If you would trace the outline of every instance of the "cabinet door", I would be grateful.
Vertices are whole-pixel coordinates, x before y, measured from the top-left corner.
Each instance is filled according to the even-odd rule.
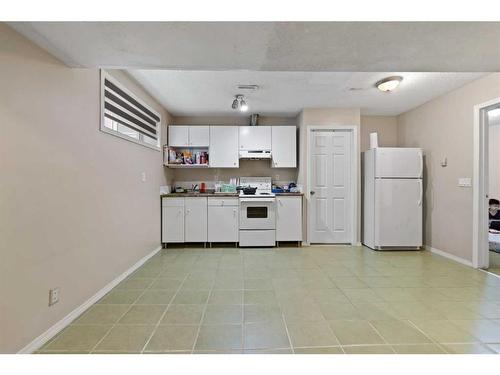
[[[235,168],[239,167],[238,142],[238,127],[234,126],[210,126],[210,137],[209,160],[210,167],[215,168]]]
[[[271,150],[271,141],[272,135],[270,126],[239,126],[239,150]]]
[[[209,145],[209,127],[207,126],[190,126],[189,129],[189,145],[192,147],[208,147]]]
[[[177,242],[184,242],[184,207],[179,205],[177,206],[173,205],[167,206],[164,205],[162,208],[162,240],[164,243]],[[169,199],[174,199],[172,198],[166,198]]]
[[[185,147],[189,146],[189,126],[169,126],[168,129],[169,138],[168,141],[169,146],[176,147]]]
[[[185,197],[185,242],[207,242],[207,197]]]
[[[239,206],[208,206],[208,242],[238,242],[239,227],[238,223],[239,215]]]
[[[276,196],[277,205],[276,226],[276,241],[302,241],[302,196]]]
[[[296,141],[296,126],[272,126],[272,168],[294,168],[297,166]]]

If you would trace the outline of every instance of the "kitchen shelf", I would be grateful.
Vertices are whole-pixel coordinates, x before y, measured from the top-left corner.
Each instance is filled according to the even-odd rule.
[[[174,168],[183,169],[181,168],[190,169],[205,168],[209,168],[209,165],[207,164],[165,164],[163,165],[169,168]]]

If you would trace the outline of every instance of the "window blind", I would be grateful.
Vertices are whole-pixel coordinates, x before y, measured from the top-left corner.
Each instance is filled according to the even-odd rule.
[[[113,81],[106,75],[103,81],[103,98],[104,102],[103,107],[103,116],[143,135],[158,140],[158,129],[160,122],[160,117],[144,104],[140,102],[127,92],[125,88],[120,86],[119,82]]]

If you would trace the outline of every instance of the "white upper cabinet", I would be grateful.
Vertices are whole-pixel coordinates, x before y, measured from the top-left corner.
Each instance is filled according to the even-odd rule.
[[[177,126],[173,125],[168,127],[169,139],[169,146],[174,147],[209,147],[209,126]]]
[[[192,126],[190,127],[189,128],[189,143],[191,147],[208,147],[209,145],[209,126]]]
[[[271,150],[271,126],[239,126],[239,150]]]
[[[296,126],[272,126],[272,168],[295,168],[297,165],[296,140]]]
[[[238,126],[210,126],[210,138],[209,161],[210,168],[235,168],[239,167],[238,142]]]
[[[168,142],[169,146],[176,147],[189,147],[189,126],[168,126]]]

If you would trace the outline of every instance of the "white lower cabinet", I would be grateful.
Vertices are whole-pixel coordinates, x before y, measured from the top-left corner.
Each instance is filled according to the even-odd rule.
[[[167,243],[184,242],[184,204],[184,198],[162,198],[162,242]]]
[[[302,241],[302,196],[276,196],[276,241]]]
[[[207,197],[185,197],[185,217],[184,223],[185,227],[184,232],[185,233],[184,240],[186,242],[207,242]]]
[[[238,198],[218,198],[208,197],[208,242],[238,242],[239,240],[238,233],[239,235],[239,202]]]

